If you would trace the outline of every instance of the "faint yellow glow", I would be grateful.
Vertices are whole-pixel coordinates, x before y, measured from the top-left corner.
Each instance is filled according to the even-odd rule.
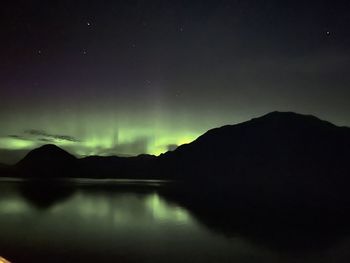
[[[195,140],[198,136],[198,134],[185,134],[187,135],[177,136],[159,136],[159,137],[154,144],[149,146],[149,152],[150,154],[159,155],[168,151],[168,146],[170,145],[174,145],[179,146],[185,144],[187,144]]]
[[[2,257],[0,257],[0,263],[11,263],[11,262]]]
[[[195,140],[197,136],[193,135],[192,136],[188,136],[181,138],[180,139],[177,144],[180,145],[187,144]]]

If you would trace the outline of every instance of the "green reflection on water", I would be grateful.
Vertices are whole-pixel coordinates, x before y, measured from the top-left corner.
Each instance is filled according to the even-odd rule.
[[[8,199],[2,200],[0,200],[0,212],[3,214],[19,214],[28,212],[30,209],[30,208],[22,199],[18,198],[13,198],[13,199],[6,200]]]
[[[189,215],[187,211],[180,207],[175,205],[171,205],[160,198],[160,196],[156,193],[152,193],[154,194],[150,195],[145,199],[145,203],[147,207],[151,210],[153,215],[155,219],[163,221],[165,220],[168,221],[172,221],[179,222],[184,224],[188,222],[190,219]]]
[[[114,196],[106,196],[102,194],[97,194],[92,196],[83,192],[78,192],[72,197],[68,203],[60,203],[50,208],[48,212],[54,215],[58,216],[69,211],[69,214],[78,216],[83,220],[99,219],[110,220],[117,224],[139,224],[163,222],[175,223],[184,225],[191,222],[191,218],[188,211],[176,205],[167,202],[162,198],[156,192],[145,195],[137,195],[130,193],[117,194]]]

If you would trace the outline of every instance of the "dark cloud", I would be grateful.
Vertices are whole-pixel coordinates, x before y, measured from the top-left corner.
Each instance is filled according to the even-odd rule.
[[[24,133],[27,134],[38,136],[46,136],[47,134],[47,133],[41,130],[29,129],[30,130],[25,130]]]
[[[27,140],[27,138],[23,137],[25,136],[15,135],[9,135],[6,137],[17,139]]]
[[[74,142],[80,142],[78,139],[72,136],[66,135],[50,134],[44,131],[40,130],[32,129],[28,129],[30,130],[25,130],[24,133],[29,135],[36,136],[40,136],[39,140],[42,141],[53,142],[56,140]]]
[[[52,143],[55,141],[53,139],[43,138],[39,138],[38,141],[46,143]]]

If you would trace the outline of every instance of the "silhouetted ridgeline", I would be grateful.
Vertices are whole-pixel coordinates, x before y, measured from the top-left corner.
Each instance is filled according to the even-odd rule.
[[[135,157],[123,157],[111,156],[107,157],[97,156],[91,156],[79,159],[55,145],[45,145],[30,152],[19,162],[15,165],[17,172],[17,176],[28,178],[40,178],[75,177],[109,178],[119,178],[132,177],[136,178],[143,177],[148,174],[152,164],[156,158],[155,156],[143,154]]]
[[[185,181],[187,185],[196,184],[199,180],[202,189],[206,183],[214,193],[222,192],[241,197],[246,195],[246,201],[255,203],[258,195],[261,200],[271,200],[278,196],[282,197],[283,203],[287,201],[292,203],[300,199],[300,202],[321,203],[347,200],[349,183],[350,129],[346,127],[339,127],[315,117],[288,112],[273,112],[258,118],[235,125],[230,125],[210,130],[192,143],[178,147],[175,151],[165,153],[158,157],[147,155],[126,158],[120,157],[103,157],[95,156],[78,159],[61,149],[53,145],[46,145],[32,151],[14,167],[18,170],[17,176],[28,177],[87,177],[104,178],[108,177],[117,178],[151,178],[174,179]],[[191,193],[197,189],[191,187]],[[224,193],[221,198],[226,198]]]
[[[94,156],[78,159],[67,152],[54,145],[46,145],[32,151],[23,159],[16,166],[21,173],[27,176],[64,177],[68,176],[117,177],[130,177],[149,176],[154,173],[163,178],[169,176],[177,178],[198,179],[224,177],[250,181],[250,177],[257,173],[265,175],[258,177],[265,182],[268,178],[278,175],[278,177],[299,177],[305,174],[317,176],[319,180],[328,180],[327,176],[336,174],[345,178],[349,171],[348,161],[350,156],[350,128],[344,127],[338,127],[328,122],[320,120],[316,117],[287,112],[273,112],[240,124],[224,126],[210,130],[192,143],[180,146],[176,150],[163,154],[159,157],[148,155],[142,155],[135,157],[106,157]],[[336,179],[332,175],[332,180]]]
[[[192,177],[203,178],[204,175],[210,177],[214,175],[226,177],[238,176],[249,180],[249,177],[257,172],[266,176],[276,175],[281,176],[300,176],[312,173],[320,178],[324,175],[348,173],[349,169],[348,161],[350,156],[350,129],[345,127],[338,127],[328,122],[319,120],[315,117],[291,113],[274,112],[261,117],[236,125],[230,125],[210,130],[192,143],[178,147],[175,151],[164,154],[161,158],[164,162],[177,163],[175,173],[183,175],[191,172]],[[264,182],[267,178],[261,178]]]

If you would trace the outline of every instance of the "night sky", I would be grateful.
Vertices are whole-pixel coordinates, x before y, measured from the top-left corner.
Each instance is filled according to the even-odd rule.
[[[274,110],[312,114],[340,125],[350,125],[350,1],[322,0],[317,1],[263,0],[169,1],[165,0],[121,1],[75,1],[71,0],[49,1],[14,1],[2,1],[0,11],[0,162],[14,163],[27,151],[43,144],[54,143],[78,156],[93,155],[134,155],[142,153],[158,154],[194,139],[207,130],[221,125],[238,123]]]

